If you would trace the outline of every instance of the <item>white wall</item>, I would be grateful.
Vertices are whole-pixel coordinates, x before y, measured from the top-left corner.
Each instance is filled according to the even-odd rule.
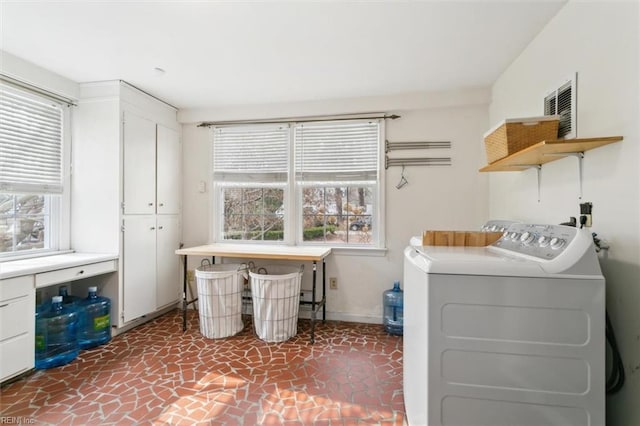
[[[67,98],[74,99],[79,99],[79,87],[77,83],[34,64],[26,61],[11,54],[0,50],[0,70],[3,74],[21,81],[49,91]]]
[[[636,425],[640,424],[640,299],[640,221],[639,78],[639,8],[637,2],[591,2],[573,1],[568,3],[496,82],[493,88],[490,115],[491,124],[504,118],[542,115],[542,97],[570,73],[578,72],[578,137],[589,137],[623,135],[624,141],[586,152],[584,160],[584,194],[582,200],[578,199],[578,168],[576,158],[567,158],[542,166],[541,201],[537,202],[536,173],[533,169],[523,172],[493,173],[490,177],[490,215],[525,221],[559,223],[579,214],[579,202],[589,201],[593,203],[593,231],[611,243],[611,250],[601,262],[607,283],[607,305],[620,346],[628,380],[621,393],[607,399],[607,425]]]
[[[386,121],[386,137],[390,142],[398,141],[451,140],[452,150],[408,151],[394,151],[392,156],[452,156],[452,167],[407,167],[405,174],[409,184],[398,191],[395,187],[400,178],[401,167],[390,168],[386,174],[386,255],[361,255],[333,254],[327,263],[327,276],[338,277],[339,289],[328,291],[327,313],[330,319],[372,322],[381,322],[382,310],[382,292],[392,286],[394,280],[403,280],[403,251],[412,235],[420,235],[424,229],[478,229],[488,218],[487,175],[478,175],[477,170],[484,162],[482,136],[488,125],[488,90],[474,90],[466,92],[428,94],[415,94],[404,97],[362,99],[253,107],[235,108],[230,111],[182,111],[181,120],[259,119],[270,117],[301,116],[369,111],[382,111],[399,114],[403,118]],[[210,206],[210,152],[211,144],[208,130],[191,123],[183,125],[184,178],[183,239],[186,246],[208,243],[210,219],[215,213]],[[198,193],[199,181],[207,181],[207,193]]]

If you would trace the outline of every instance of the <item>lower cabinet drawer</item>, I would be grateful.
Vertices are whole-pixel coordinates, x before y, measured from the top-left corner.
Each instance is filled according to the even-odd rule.
[[[27,333],[0,343],[0,358],[3,362],[0,362],[0,382],[34,368],[35,362],[34,336],[33,333]]]
[[[24,297],[19,299],[15,299],[8,302],[0,302],[0,342],[13,337],[29,332],[29,328],[32,324],[32,321],[29,321],[30,317],[35,315],[34,304],[32,298]],[[1,358],[3,363],[5,358]]]
[[[110,272],[116,271],[116,264],[115,260],[108,261],[90,264],[41,273],[35,275],[35,284],[37,288],[60,283],[81,279],[92,276]]]
[[[17,298],[29,295],[33,291],[34,281],[33,275],[27,275],[18,277],[0,280],[0,302],[5,302],[8,300]]]

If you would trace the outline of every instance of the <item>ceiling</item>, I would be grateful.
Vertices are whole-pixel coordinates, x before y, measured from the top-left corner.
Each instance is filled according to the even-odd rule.
[[[78,82],[122,79],[180,108],[201,108],[391,95],[407,93],[455,90],[490,86],[564,4],[566,0],[444,1],[262,1],[258,2],[206,1],[0,1],[0,49]]]

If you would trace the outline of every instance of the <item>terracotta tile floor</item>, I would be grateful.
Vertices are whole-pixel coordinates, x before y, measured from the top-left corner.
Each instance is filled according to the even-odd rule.
[[[199,333],[197,312],[189,312],[189,327],[186,333],[181,332],[181,313],[177,310],[115,338],[106,345],[81,352],[79,358],[65,366],[35,373],[2,388],[0,398],[0,416],[14,416],[36,424],[69,425],[123,425],[136,424],[171,425],[213,424],[218,425],[295,424],[332,425],[369,424],[402,425],[405,419],[402,386],[402,338],[386,335],[380,325],[334,322],[316,323],[316,344],[309,343],[310,323],[300,320],[297,336],[284,343],[265,343],[256,338],[250,325],[240,334],[231,338],[212,340],[203,338]]]

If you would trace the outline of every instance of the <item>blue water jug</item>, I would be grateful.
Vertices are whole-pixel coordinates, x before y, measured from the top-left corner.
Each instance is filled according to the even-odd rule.
[[[82,299],[81,297],[73,296],[68,294],[68,290],[66,286],[62,286],[57,290],[60,291],[58,295],[63,297],[62,303],[64,307],[76,309]]]
[[[46,369],[67,364],[73,360],[78,356],[79,350],[77,342],[77,315],[76,311],[63,306],[62,300],[62,296],[53,296],[50,310],[42,313],[38,313],[36,317],[35,350],[35,367],[38,369]]]
[[[387,290],[383,293],[383,322],[385,331],[390,334],[395,335],[403,335],[403,291],[401,290],[399,281],[395,281],[393,289]]]
[[[80,302],[79,309],[79,313],[80,317],[78,334],[79,348],[86,349],[107,343],[111,338],[111,322],[110,318],[111,302],[109,298],[97,296],[97,287],[89,287],[88,292],[88,297]]]

